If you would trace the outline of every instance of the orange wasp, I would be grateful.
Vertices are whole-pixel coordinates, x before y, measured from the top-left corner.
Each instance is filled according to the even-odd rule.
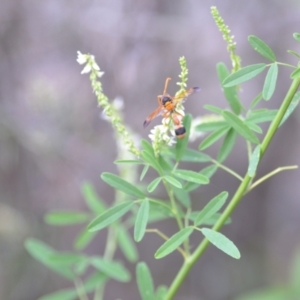
[[[164,118],[171,117],[175,126],[175,134],[177,138],[184,138],[186,131],[185,127],[183,126],[182,121],[183,116],[179,113],[175,111],[178,104],[182,103],[191,95],[200,90],[200,88],[196,87],[190,88],[176,96],[173,97],[166,93],[169,81],[172,79],[167,77],[165,84],[164,90],[162,95],[158,95],[157,98],[159,106],[147,117],[143,124],[144,128],[149,125],[152,120],[160,115]]]

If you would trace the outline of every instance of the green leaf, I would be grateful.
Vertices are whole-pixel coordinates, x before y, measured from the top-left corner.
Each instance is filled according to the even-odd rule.
[[[87,222],[89,219],[89,215],[85,213],[79,212],[70,212],[72,211],[65,212],[59,211],[61,212],[51,212],[45,215],[44,220],[47,224],[58,226],[61,226],[78,224]]]
[[[203,150],[214,144],[216,142],[224,135],[227,133],[230,128],[229,126],[218,129],[218,130],[215,131],[208,136],[201,142],[199,146],[199,150]]]
[[[172,236],[156,251],[155,255],[154,255],[156,259],[160,259],[160,258],[164,257],[169,254],[175,250],[190,236],[193,231],[193,227],[190,226],[183,229],[176,233]]]
[[[250,108],[251,110],[255,108],[255,107],[262,99],[262,92],[260,93],[255,97],[251,103]]]
[[[80,262],[81,262],[86,259],[83,255],[76,254],[72,253],[61,253],[57,252],[48,256],[49,260],[50,261],[55,264],[65,267],[66,266],[71,266]]]
[[[95,233],[90,232],[85,228],[83,228],[83,229],[78,235],[74,241],[74,248],[77,250],[82,250],[88,246],[91,241],[92,241],[95,236]]]
[[[284,115],[282,120],[279,126],[281,126],[289,117],[293,112],[298,105],[299,104],[300,96],[300,92],[297,92],[294,96],[287,110]]]
[[[248,37],[248,40],[250,44],[254,49],[256,51],[263,56],[268,59],[274,62],[276,61],[276,58],[274,53],[270,47],[263,41],[257,37],[252,35]]]
[[[227,198],[228,198],[228,192],[224,191],[209,201],[205,206],[200,212],[196,218],[194,223],[196,227],[197,226],[198,226],[205,222],[207,219],[211,218],[214,214],[218,212],[225,203]]]
[[[155,157],[155,156],[150,153],[149,152],[144,150],[144,151],[141,152],[141,158],[147,163],[153,167],[159,174],[163,174],[163,170],[158,161]]]
[[[166,181],[170,183],[171,185],[180,189],[182,188],[182,184],[177,180],[174,177],[167,175],[163,177]]]
[[[202,124],[197,125],[195,129],[198,131],[206,132],[218,130],[222,128],[227,128],[228,126],[227,122],[223,120],[223,117],[222,120],[218,121],[206,122],[200,123]]]
[[[292,72],[290,76],[291,79],[294,79],[300,76],[300,68],[298,68]]]
[[[94,187],[91,183],[87,182],[84,182],[81,186],[81,193],[83,196],[86,203],[86,204],[90,210],[96,214],[99,214],[106,210],[106,206],[104,201],[100,198],[99,197]]]
[[[224,88],[224,94],[230,106],[234,113],[238,115],[240,114],[242,105],[241,104],[238,97],[237,92],[235,87],[226,87],[228,88]],[[219,79],[222,85],[223,80],[231,74],[224,63],[218,63],[217,66],[217,71]],[[222,112],[221,110],[220,115]]]
[[[269,100],[272,96],[275,90],[278,74],[278,67],[277,63],[275,63],[271,65],[266,76],[263,88],[263,92],[262,93],[263,97],[265,100]]]
[[[300,42],[300,33],[293,33],[293,36],[296,41]]]
[[[278,111],[276,110],[260,109],[251,112],[245,121],[245,123],[260,123],[272,121],[276,115]]]
[[[225,253],[232,257],[236,259],[240,259],[240,253],[238,249],[234,244],[234,243],[227,238],[227,237],[220,233],[208,228],[202,228],[201,231],[206,238],[215,246]]]
[[[106,275],[111,278],[121,282],[129,282],[131,278],[131,276],[129,272],[121,263],[114,261],[113,261],[98,257],[92,257],[90,261],[91,265],[92,265],[97,269],[101,271]]]
[[[144,199],[142,202],[137,214],[134,229],[134,239],[136,242],[140,242],[142,239],[145,233],[147,225],[149,213],[149,201],[148,199]]]
[[[151,143],[148,143],[150,142],[146,140],[142,140],[141,143],[141,145],[143,149],[144,150],[153,155],[154,155],[153,147],[152,147]]]
[[[264,289],[252,291],[235,299],[236,300],[288,300],[297,299],[297,295],[292,295],[292,291],[290,287],[282,286],[273,286],[275,287],[271,287]]]
[[[215,225],[216,221],[217,222],[221,215],[221,213],[216,213],[209,218],[204,220],[202,224],[202,225],[211,226]],[[193,211],[189,216],[189,220],[192,220],[190,221],[195,222],[196,219],[200,212],[201,211]],[[231,223],[232,221],[230,217],[229,217],[224,224],[226,225]]]
[[[62,290],[61,290],[54,292],[50,294],[45,295],[37,299],[40,300],[71,300],[76,299],[78,298],[77,291],[74,289],[64,289]]]
[[[288,50],[287,52],[295,56],[299,59],[300,59],[300,54],[299,54],[296,52],[292,50]]]
[[[148,171],[149,169],[149,164],[145,164],[147,165],[144,165],[144,167],[141,173],[140,178],[140,180],[141,182]]]
[[[101,175],[102,180],[112,187],[125,193],[134,197],[143,199],[145,197],[144,193],[135,186],[116,175],[111,173],[104,172]]]
[[[222,163],[228,156],[232,150],[234,146],[236,141],[237,133],[232,127],[227,133],[220,148],[217,158],[218,161]]]
[[[103,213],[97,217],[88,225],[87,229],[91,232],[97,231],[102,229],[113,223],[119,219],[124,215],[130,210],[134,203],[132,202],[126,202],[114,206],[110,208]]]
[[[159,300],[164,300],[168,291],[168,290],[167,286],[164,286],[162,285],[158,287],[156,293],[156,298],[154,299]]]
[[[177,169],[173,174],[177,177],[184,180],[201,184],[207,184],[209,183],[209,179],[205,176],[203,174],[188,170],[181,170]]]
[[[95,289],[100,287],[104,285],[108,280],[108,277],[104,274],[103,273],[96,270],[96,272],[95,272],[86,279],[83,283],[82,288],[78,287],[80,292],[81,288],[83,290],[86,292],[90,292],[95,290]]]
[[[231,87],[237,85],[238,85],[253,78],[262,72],[267,66],[267,65],[262,63],[260,64],[256,64],[247,66],[233,73],[227,77],[226,78],[223,82],[223,86],[226,87]]]
[[[162,178],[161,177],[157,177],[159,178],[155,178],[148,186],[147,189],[149,193],[152,193],[157,187],[160,182],[161,182]]]
[[[154,290],[154,286],[152,277],[149,269],[146,263],[144,262],[139,262],[136,267],[136,275],[137,283],[140,295],[142,300],[153,300],[155,299]]]
[[[114,164],[137,164],[139,165],[144,163],[140,160],[116,160],[115,159]]]
[[[137,245],[133,242],[132,238],[126,229],[122,226],[118,226],[117,229],[117,238],[119,246],[124,255],[128,261],[132,262],[132,263],[137,261],[138,259],[138,252],[136,246]]]
[[[185,190],[181,188],[173,188],[173,190],[177,199],[183,206],[187,208],[191,207],[191,200],[188,192]]]
[[[31,238],[26,240],[24,246],[31,256],[40,262],[53,271],[70,280],[73,280],[74,276],[74,275],[70,269],[66,267],[62,268],[56,264],[51,261],[50,256],[56,254],[54,253],[58,253],[55,250],[44,243],[43,242],[36,239]]]
[[[257,144],[259,143],[259,139],[257,137],[251,130],[247,125],[245,125],[243,121],[238,117],[232,113],[228,111],[224,110],[223,112],[223,116],[224,118],[228,123],[230,125],[241,135],[246,139],[251,142],[255,144]]]
[[[213,112],[217,114],[222,114],[222,109],[213,105],[209,105],[207,104],[203,106],[205,109]]]
[[[253,131],[257,133],[262,134],[263,132],[264,131],[260,128],[262,127],[260,127],[254,123],[252,123],[247,121],[243,122]]]
[[[217,171],[218,167],[214,164],[212,165],[210,165],[202,169],[199,173],[200,173],[206,177],[210,179],[214,174]],[[201,184],[196,183],[192,182],[189,182],[185,185],[184,190],[188,192],[189,192],[194,190],[200,186]]]
[[[188,144],[190,131],[191,126],[192,118],[190,114],[186,114],[184,118],[183,123],[186,130],[186,134],[185,138],[181,139],[177,139],[177,142],[175,147],[176,151],[176,160],[177,162],[181,161],[182,156],[183,156]]]
[[[250,160],[247,173],[249,176],[249,177],[253,178],[256,172],[257,167],[259,162],[260,156],[260,145],[257,145],[252,154]]]
[[[191,149],[186,149],[181,159],[181,161],[192,162],[207,162],[211,160],[210,156],[204,153]]]

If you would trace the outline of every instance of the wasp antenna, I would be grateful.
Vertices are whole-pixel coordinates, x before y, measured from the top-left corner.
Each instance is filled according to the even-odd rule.
[[[171,79],[169,76],[166,80],[164,89],[163,94],[165,94],[168,86],[168,84]]]

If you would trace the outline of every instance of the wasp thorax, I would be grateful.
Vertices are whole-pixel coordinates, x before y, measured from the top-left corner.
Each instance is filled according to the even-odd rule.
[[[168,102],[171,102],[172,100],[170,96],[166,96],[162,97],[162,105],[164,105]]]

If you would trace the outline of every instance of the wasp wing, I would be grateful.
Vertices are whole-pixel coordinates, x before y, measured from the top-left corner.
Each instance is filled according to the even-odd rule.
[[[174,104],[183,103],[188,97],[196,92],[200,91],[200,88],[198,87],[194,87],[192,88],[188,88],[190,89],[181,92],[173,98],[173,100]]]
[[[160,106],[152,112],[146,119],[143,124],[143,126],[144,128],[148,126],[153,119],[159,116],[163,113],[163,108],[164,107]]]

